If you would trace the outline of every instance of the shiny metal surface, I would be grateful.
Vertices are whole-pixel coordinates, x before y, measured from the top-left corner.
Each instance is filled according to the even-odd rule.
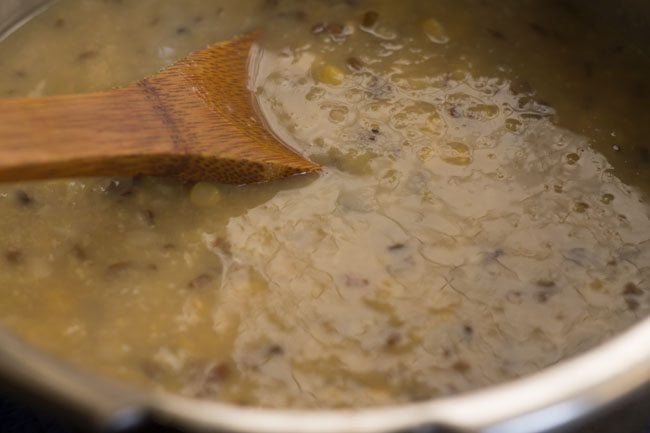
[[[252,409],[188,399],[168,394],[141,391],[85,373],[38,351],[6,332],[0,330],[0,377],[4,383],[23,395],[54,407],[66,410],[80,422],[103,430],[120,431],[148,423],[201,431],[265,433],[390,433],[415,431],[422,432],[541,433],[583,421],[650,386],[650,317],[617,338],[588,353],[523,379],[477,392],[421,403],[384,408],[349,411],[283,411]],[[0,0],[0,35],[45,5],[47,0]],[[617,2],[613,7],[621,22],[632,17],[635,23],[626,29],[643,28],[650,20],[650,9],[645,1]]]
[[[23,21],[27,19],[41,8],[46,6],[49,0],[2,0],[0,3],[0,40],[12,31],[12,28],[20,26]]]

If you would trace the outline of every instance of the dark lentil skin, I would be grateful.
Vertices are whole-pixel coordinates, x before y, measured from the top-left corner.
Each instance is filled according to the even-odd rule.
[[[17,202],[19,206],[23,207],[27,207],[33,204],[34,202],[33,198],[26,192],[22,190],[17,190],[15,194],[15,197]]]
[[[369,11],[364,14],[364,15],[362,19],[362,26],[365,28],[371,28],[375,26],[379,18],[379,14],[377,12],[373,11]]]
[[[18,265],[24,262],[25,258],[24,254],[21,250],[17,249],[10,249],[5,252],[4,256],[7,263],[11,265]]]

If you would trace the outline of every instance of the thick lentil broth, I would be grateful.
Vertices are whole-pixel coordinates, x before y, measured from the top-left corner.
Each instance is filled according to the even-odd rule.
[[[468,390],[533,372],[595,345],[647,315],[650,308],[650,211],[644,195],[649,191],[648,114],[636,112],[647,97],[648,59],[572,3],[532,1],[309,1],[267,1],[61,0],[0,44],[0,96],[37,95],[96,90],[135,80],[206,44],[263,24],[267,28],[255,72],[255,91],[262,112],[279,135],[327,167],[322,176],[241,188],[201,184],[191,186],[164,179],[87,179],[0,186],[0,313],[5,324],[27,339],[82,366],[116,377],[193,396],[271,407],[343,407],[411,401]]]

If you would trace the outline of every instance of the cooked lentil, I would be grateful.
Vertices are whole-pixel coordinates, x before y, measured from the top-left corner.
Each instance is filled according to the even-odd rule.
[[[209,43],[265,26],[252,85],[262,113],[278,136],[327,167],[321,176],[297,178],[270,185],[237,187],[209,184],[185,185],[170,179],[82,179],[0,185],[0,317],[4,324],[33,343],[85,368],[138,384],[201,398],[272,407],[350,407],[414,401],[465,391],[529,374],[594,346],[648,315],[650,308],[650,175],[647,142],[650,115],[646,83],[650,67],[647,54],[585,7],[586,2],[443,0],[430,1],[164,0],[60,0],[0,44],[0,94],[34,96],[99,90],[134,81]]]

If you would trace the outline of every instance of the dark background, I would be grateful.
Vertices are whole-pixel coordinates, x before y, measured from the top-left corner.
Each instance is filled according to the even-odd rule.
[[[0,389],[0,433],[77,433],[81,431],[59,421],[66,416],[62,413],[57,417],[45,414],[41,411],[3,396]],[[650,433],[650,395],[646,395],[611,412],[602,419],[595,420],[588,425],[576,430],[572,429],[569,433]],[[155,429],[144,429],[149,433],[155,433]]]

